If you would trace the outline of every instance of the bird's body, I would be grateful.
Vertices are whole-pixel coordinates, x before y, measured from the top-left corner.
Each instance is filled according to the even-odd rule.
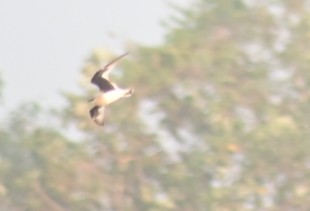
[[[126,96],[129,91],[130,90],[124,89],[118,89],[120,88],[112,90],[111,90],[105,93],[102,93],[102,92],[98,95],[97,96],[94,101],[95,101],[95,105],[100,106],[105,106],[110,104],[116,101],[121,98],[126,97]]]
[[[92,100],[90,101],[93,101],[95,105],[94,106],[90,111],[90,115],[94,122],[99,125],[103,125],[104,123],[104,114],[105,106],[106,106],[124,97],[129,97],[133,94],[133,89],[124,89],[120,88],[114,83],[109,80],[109,74],[111,70],[114,66],[116,62],[128,54],[129,53],[124,53],[110,62],[101,69],[97,71],[91,80],[91,83],[95,84],[100,89],[100,93]]]

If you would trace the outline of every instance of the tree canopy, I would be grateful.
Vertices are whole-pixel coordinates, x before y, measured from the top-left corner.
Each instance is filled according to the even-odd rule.
[[[111,52],[97,50],[90,55],[81,71],[80,93],[64,93],[67,104],[64,112],[50,113],[42,111],[40,105],[30,103],[11,113],[7,126],[0,126],[0,210],[130,210],[166,211],[171,210],[189,211],[266,210],[309,210],[310,190],[309,178],[310,144],[309,136],[310,94],[309,56],[307,43],[310,27],[309,1],[268,0],[264,1],[254,0],[197,0],[188,8],[175,7],[177,14],[165,21],[167,34],[163,43],[153,47],[136,44],[130,48],[131,54],[119,64],[112,76],[123,86],[133,86],[136,91],[132,98],[120,101],[107,108],[107,123],[103,128],[93,125],[88,115],[89,106],[86,99],[97,91],[88,81],[102,63],[115,56]],[[47,119],[52,116],[57,120],[53,128],[41,123],[42,116]]]

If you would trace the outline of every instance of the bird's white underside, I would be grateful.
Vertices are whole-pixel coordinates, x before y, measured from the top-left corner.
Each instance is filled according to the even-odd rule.
[[[96,105],[99,106],[104,106],[112,103],[118,100],[123,97],[125,97],[128,91],[127,89],[115,89],[105,93],[100,93],[96,100]]]

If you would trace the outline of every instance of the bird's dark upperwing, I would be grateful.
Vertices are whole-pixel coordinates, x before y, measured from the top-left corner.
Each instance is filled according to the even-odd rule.
[[[96,124],[100,125],[104,125],[104,112],[105,108],[103,107],[94,106],[90,111],[89,114],[90,112],[90,116]]]
[[[92,77],[91,82],[92,83],[98,86],[101,91],[106,92],[111,90],[114,89],[114,86],[110,83],[108,79],[108,75],[111,70],[115,66],[116,62],[128,54],[130,53],[128,52],[125,53],[117,57],[104,66],[103,68],[96,72],[94,76]]]
[[[104,92],[107,92],[114,89],[114,86],[106,79],[101,77],[101,74],[99,70],[97,73],[96,71],[96,73],[91,80],[91,84],[92,83],[98,86],[99,89]]]

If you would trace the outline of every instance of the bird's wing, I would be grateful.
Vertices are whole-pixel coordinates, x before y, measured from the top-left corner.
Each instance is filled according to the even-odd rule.
[[[125,53],[117,57],[104,66],[103,68],[96,72],[94,76],[92,77],[91,82],[92,83],[98,86],[101,91],[106,92],[114,89],[115,87],[116,89],[115,84],[111,83],[109,80],[108,76],[110,72],[113,68],[118,60],[119,60],[128,54],[130,53],[128,52]]]
[[[121,55],[117,57],[112,60],[101,69],[98,71],[101,73],[101,77],[108,79],[110,71],[114,68],[117,62],[118,61],[130,53],[128,52],[126,52]]]
[[[104,78],[102,78],[100,72],[97,72],[93,77],[91,80],[91,84],[92,83],[98,86],[99,89],[103,92],[107,92],[114,89],[115,88],[113,84],[111,82]]]
[[[101,77],[106,78],[108,79],[109,77],[109,75],[111,71],[115,66],[117,62],[130,53],[128,52],[126,52],[121,55],[117,57],[104,66],[102,69],[103,70],[101,74],[102,74]]]
[[[105,107],[94,106],[90,111],[90,115],[93,120],[97,125],[102,125],[100,126],[104,125],[104,115]]]

